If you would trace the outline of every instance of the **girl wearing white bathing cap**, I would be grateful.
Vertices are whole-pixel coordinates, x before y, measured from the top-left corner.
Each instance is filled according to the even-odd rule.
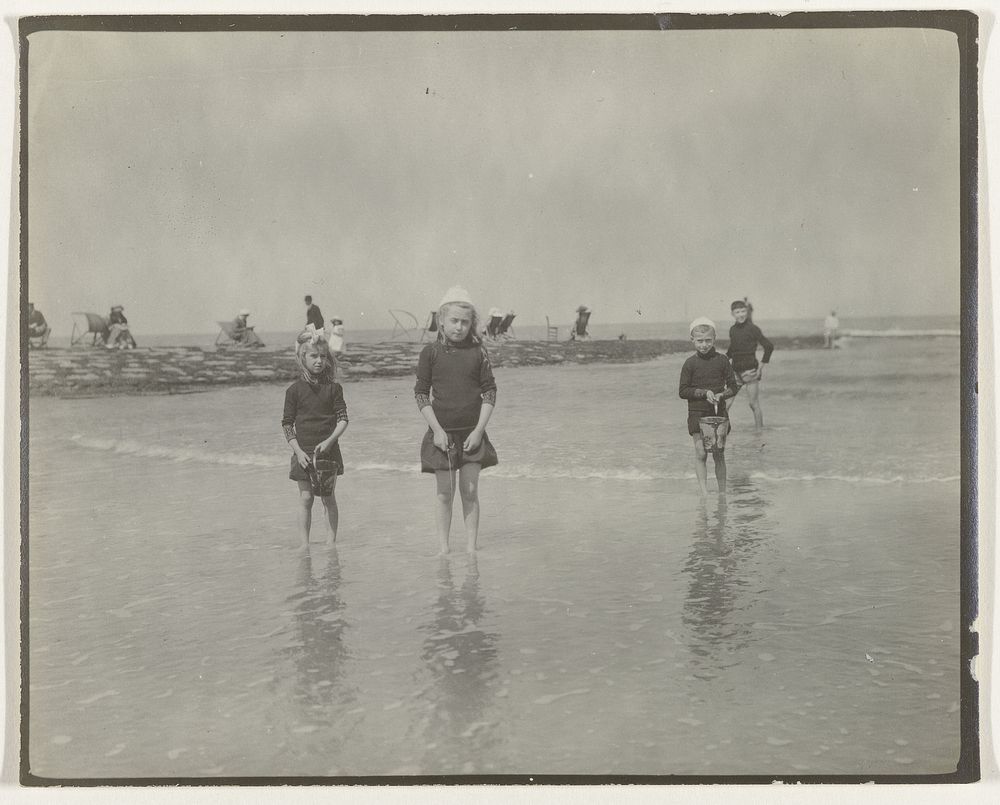
[[[496,401],[496,385],[488,354],[477,336],[479,329],[478,315],[467,290],[454,285],[442,297],[438,312],[438,339],[424,347],[420,355],[414,392],[418,408],[428,426],[420,448],[422,472],[435,474],[436,480],[436,524],[442,554],[448,552],[454,493],[457,484],[460,493],[469,553],[477,549],[480,507],[478,493],[480,470],[497,464],[497,455],[485,431]]]

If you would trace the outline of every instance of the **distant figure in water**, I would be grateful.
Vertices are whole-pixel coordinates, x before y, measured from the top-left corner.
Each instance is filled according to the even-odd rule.
[[[339,514],[335,493],[336,479],[345,472],[339,439],[348,426],[348,415],[341,385],[335,381],[336,362],[323,331],[310,325],[296,338],[295,355],[300,377],[286,391],[281,423],[284,435],[292,450],[289,478],[297,482],[299,493],[298,526],[303,545],[309,544],[314,498],[320,496],[327,518],[327,544],[336,543]]]
[[[466,289],[452,286],[440,301],[437,319],[439,325],[437,341],[425,346],[419,357],[414,393],[418,409],[428,425],[420,450],[422,472],[436,474],[436,521],[441,554],[448,554],[456,479],[462,503],[468,553],[476,552],[480,514],[478,487],[480,470],[498,464],[497,455],[485,431],[496,403],[496,385],[488,353],[476,334],[480,331],[478,315]]]
[[[688,401],[688,430],[693,439],[696,459],[695,469],[702,495],[707,495],[707,455],[706,442],[710,440],[719,494],[724,494],[726,490],[727,471],[724,452],[725,437],[731,429],[725,401],[737,394],[737,386],[732,365],[727,357],[715,351],[716,328],[714,322],[704,317],[700,317],[691,322],[689,332],[696,352],[683,363],[680,375],[679,396]],[[724,418],[724,423],[706,423],[711,436],[704,436],[702,418]]]
[[[726,354],[730,359],[739,384],[747,388],[748,401],[754,416],[756,431],[763,429],[763,416],[759,396],[759,387],[763,372],[763,365],[769,362],[774,346],[763,334],[759,327],[750,320],[751,308],[746,300],[736,300],[731,305],[731,312],[736,322],[730,329],[730,343]],[[762,346],[764,351],[759,364],[756,355],[758,345]]]
[[[839,320],[835,311],[831,311],[829,315],[825,318],[823,328],[824,341],[825,347],[829,349],[834,347],[837,338],[839,334]]]
[[[307,318],[306,325],[312,324],[316,330],[322,330],[324,326],[324,320],[319,306],[314,304],[311,295],[304,296],[304,302],[306,306]]]

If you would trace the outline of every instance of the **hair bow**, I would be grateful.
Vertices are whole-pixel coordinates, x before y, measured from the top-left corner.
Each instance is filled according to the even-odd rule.
[[[307,343],[312,346],[317,345],[325,336],[325,329],[317,329],[314,325],[310,323],[305,328],[303,332],[305,339],[301,335],[296,340],[296,346]]]

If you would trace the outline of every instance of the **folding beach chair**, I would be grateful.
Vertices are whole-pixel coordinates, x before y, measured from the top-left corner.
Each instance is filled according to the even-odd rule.
[[[552,326],[548,316],[546,316],[546,336],[547,340],[552,341],[558,341],[558,326]]]
[[[504,313],[498,308],[495,307],[490,309],[488,316],[488,320],[482,333],[488,338],[492,340],[498,339],[500,335],[502,323],[504,319]]]
[[[264,343],[256,334],[253,326],[246,326],[242,338],[236,331],[236,327],[234,321],[217,321],[220,330],[214,345],[221,347],[247,348],[252,347],[263,347]]]
[[[515,337],[512,329],[512,323],[516,315],[514,311],[507,311],[499,325],[498,332],[498,337],[500,338],[511,339]]]
[[[439,325],[438,322],[438,311],[432,311],[429,315],[427,322],[421,333],[420,342],[422,343],[425,337],[430,333],[437,333]]]
[[[390,340],[395,340],[398,338],[406,337],[420,329],[420,323],[412,313],[401,309],[391,309],[388,311],[394,322]]]
[[[108,321],[105,317],[99,314],[84,312],[73,312],[74,319],[71,337],[71,347],[81,343],[90,336],[90,346],[97,346],[99,342],[105,344],[110,333],[110,329]]]

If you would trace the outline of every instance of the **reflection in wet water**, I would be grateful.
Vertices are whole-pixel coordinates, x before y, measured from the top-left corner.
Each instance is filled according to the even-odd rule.
[[[706,500],[698,511],[690,549],[683,569],[689,578],[682,619],[690,631],[690,649],[698,667],[692,674],[699,678],[714,679],[721,670],[739,664],[739,654],[752,640],[752,620],[747,614],[767,590],[760,587],[761,577],[759,571],[761,547],[770,537],[767,521],[768,504],[755,484],[746,476],[731,478],[729,496],[720,496],[715,504]]]
[[[426,743],[431,767],[458,762],[458,770],[468,773],[491,756],[488,751],[496,744],[498,721],[488,713],[496,700],[493,685],[498,676],[498,634],[486,630],[479,625],[488,611],[480,587],[478,564],[474,556],[468,559],[464,579],[456,587],[451,560],[442,557],[437,574],[437,594],[430,613],[430,619],[418,628],[424,635],[421,657],[430,673],[432,682],[424,697],[429,703],[427,716],[417,728]]]
[[[294,666],[293,699],[308,711],[311,718],[321,721],[326,714],[333,720],[332,710],[355,700],[358,692],[352,685],[343,683],[351,656],[344,639],[350,627],[345,615],[346,605],[341,594],[341,566],[336,549],[320,549],[314,558],[312,549],[306,548],[302,556],[297,575],[296,592],[287,598],[287,604],[292,606],[296,639],[284,650]]]

